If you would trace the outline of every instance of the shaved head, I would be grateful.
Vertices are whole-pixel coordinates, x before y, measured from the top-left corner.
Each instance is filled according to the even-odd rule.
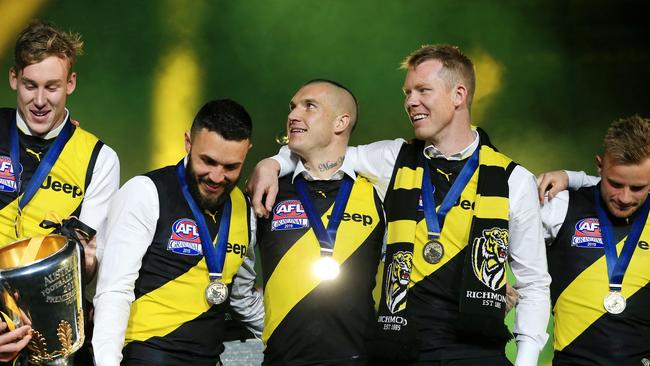
[[[355,129],[358,113],[358,105],[357,100],[353,93],[346,87],[334,81],[323,79],[314,79],[304,84],[301,88],[309,85],[318,84],[322,84],[328,87],[328,96],[333,107],[337,114],[348,114],[350,117],[350,132]]]

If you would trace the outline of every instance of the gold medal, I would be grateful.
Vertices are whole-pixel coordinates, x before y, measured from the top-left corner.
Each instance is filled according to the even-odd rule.
[[[315,276],[323,280],[330,280],[334,279],[339,275],[340,269],[339,265],[331,256],[327,255],[328,256],[321,256],[314,264],[313,269]]]
[[[228,297],[228,289],[226,284],[217,280],[213,280],[206,288],[205,292],[205,296],[208,302],[209,303],[215,305],[219,305],[225,302]]]
[[[423,256],[426,261],[431,264],[436,264],[440,262],[444,254],[444,247],[440,241],[436,239],[430,239],[425,245],[423,249]]]
[[[604,299],[603,305],[606,310],[611,314],[620,314],[625,310],[626,306],[626,300],[622,294],[618,291],[611,291]]]

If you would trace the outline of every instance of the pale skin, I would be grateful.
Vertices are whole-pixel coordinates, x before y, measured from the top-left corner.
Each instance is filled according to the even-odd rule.
[[[451,83],[445,79],[441,73],[443,66],[439,60],[428,60],[414,67],[409,68],[402,89],[405,96],[404,107],[411,122],[417,138],[432,143],[444,154],[450,155],[463,149],[473,141],[475,135],[471,129],[469,108],[467,104],[468,88],[463,82]],[[280,168],[278,163],[272,159],[264,159],[258,163],[250,177],[246,188],[251,194],[253,209],[258,217],[268,217],[277,194],[277,176]],[[262,203],[263,195],[267,198]]]
[[[76,73],[70,71],[70,64],[68,59],[52,55],[39,62],[26,66],[23,70],[9,69],[9,81],[10,87],[17,92],[17,110],[25,121],[32,134],[36,136],[43,136],[60,125],[63,121],[65,114],[65,108],[67,97],[73,93],[76,88]]]
[[[350,130],[354,122],[354,102],[349,94],[341,88],[324,82],[317,82],[302,87],[291,100],[287,123],[288,146],[295,153],[300,156],[306,169],[315,177],[323,179],[328,179],[338,170],[343,161],[350,134]]]
[[[10,69],[9,74],[9,83],[11,88],[17,92],[17,110],[34,136],[44,136],[50,131],[55,129],[64,122],[66,101],[68,96],[72,94],[76,88],[77,74],[70,69],[70,63],[67,58],[51,55],[39,62],[26,66],[22,70]],[[85,259],[85,272],[94,275],[96,268],[96,242],[94,238],[89,241],[79,237],[84,247]]]
[[[450,155],[463,149],[474,140],[474,134],[471,128],[469,107],[467,103],[468,88],[463,84],[458,83],[451,85],[441,77],[442,63],[436,60],[429,60],[409,69],[403,87],[405,98],[404,106],[413,126],[416,137],[432,143],[444,153]],[[280,168],[278,163],[274,160],[269,158],[259,162],[248,180],[246,188],[252,195],[252,204],[257,217],[268,217],[278,191],[277,176]],[[508,284],[506,293],[507,302],[506,306],[507,312],[516,305],[518,298],[517,291]],[[263,203],[263,196],[267,196]],[[289,118],[291,122],[291,113]]]
[[[305,166],[314,177],[328,178],[337,171],[343,161],[351,129],[356,120],[354,102],[351,96],[345,91],[331,84],[319,82],[307,85],[300,89],[292,99],[290,103],[290,110],[287,120],[287,129],[289,140],[289,148],[301,157]],[[251,199],[254,210],[258,217],[268,217],[278,192],[277,176],[280,168],[278,163],[272,159],[264,159],[258,163],[248,180],[246,188],[251,195]],[[267,196],[263,204],[263,196]]]
[[[607,153],[596,157],[596,165],[601,179],[601,197],[609,212],[616,217],[623,218],[630,217],[644,203],[650,189],[650,157],[637,164],[620,164]],[[545,191],[550,201],[557,193],[568,188],[568,175],[563,171],[554,171],[542,174],[538,178],[538,190],[540,201],[543,202]]]
[[[0,322],[0,362],[8,362],[14,359],[19,354],[21,350],[25,348],[31,339],[32,330],[31,326],[31,322],[21,310],[21,320],[25,325],[10,331],[8,331],[8,325],[4,322]]]
[[[546,194],[549,200],[553,199],[558,193],[568,188],[569,180],[567,173],[563,170],[557,170],[540,174],[537,178],[538,188],[538,197],[541,204],[543,204]]]

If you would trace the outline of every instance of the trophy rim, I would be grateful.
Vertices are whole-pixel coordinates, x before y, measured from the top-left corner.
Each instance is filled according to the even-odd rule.
[[[66,236],[61,235],[57,234],[49,234],[44,236],[45,238],[52,237],[59,237],[65,239],[65,244],[60,248],[54,252],[51,253],[47,256],[33,261],[29,263],[18,266],[12,267],[8,267],[4,268],[0,267],[0,275],[7,272],[17,270],[23,269],[45,261],[65,250],[72,239]],[[16,246],[22,242],[27,241],[31,239],[31,238],[24,238],[8,244],[1,247],[0,251],[10,250],[12,246]]]

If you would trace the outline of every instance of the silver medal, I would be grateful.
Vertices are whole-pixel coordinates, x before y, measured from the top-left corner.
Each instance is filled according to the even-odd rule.
[[[218,305],[223,303],[228,297],[228,289],[226,284],[217,280],[214,280],[207,286],[205,292],[205,296],[208,302],[214,305]]]
[[[444,254],[444,248],[441,242],[436,239],[430,239],[425,245],[423,249],[423,256],[426,261],[431,264],[435,264],[439,263],[442,258]]]
[[[603,305],[606,310],[611,314],[618,314],[622,313],[625,309],[626,305],[626,301],[622,294],[618,291],[611,291],[604,299]]]

